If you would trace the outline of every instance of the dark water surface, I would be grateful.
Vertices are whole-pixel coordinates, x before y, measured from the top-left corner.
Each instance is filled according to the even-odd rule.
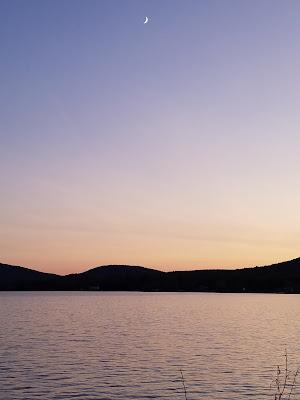
[[[269,386],[274,375],[274,366],[283,360],[281,356],[287,346],[291,369],[300,363],[300,295],[147,293],[83,293],[79,292],[9,293],[1,292],[0,297],[0,400],[8,400],[123,399],[184,399],[179,369],[183,370],[188,393],[188,400],[203,399],[271,399]]]

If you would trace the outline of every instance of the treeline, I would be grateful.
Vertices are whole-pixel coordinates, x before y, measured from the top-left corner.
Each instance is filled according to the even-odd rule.
[[[300,293],[300,258],[293,260],[269,266],[230,270],[224,270],[220,269],[210,270],[181,271],[167,272],[136,266],[127,266],[123,265],[98,267],[82,273],[63,276],[44,273],[20,267],[0,264],[0,290],[91,290],[114,291],[173,291],[202,292],[265,292]]]

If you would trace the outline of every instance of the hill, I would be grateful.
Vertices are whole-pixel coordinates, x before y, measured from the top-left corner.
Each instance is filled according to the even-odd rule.
[[[46,273],[19,266],[14,266],[0,263],[0,290],[35,290],[35,289],[48,286],[48,282],[59,276],[53,274]]]
[[[62,279],[56,282],[59,289],[76,290],[134,290],[149,291],[160,290],[165,277],[166,273],[156,270],[139,266],[117,265],[108,265],[91,269],[81,273],[64,276]]]
[[[267,266],[229,270],[220,270],[222,269],[210,270],[181,271],[171,272],[169,278],[170,286],[176,290],[189,291],[204,291],[227,292],[265,292],[300,293],[300,258]]]
[[[230,270],[221,269],[165,272],[139,266],[117,265],[109,265],[93,268],[81,273],[62,276],[44,273],[26,268],[4,264],[0,264],[0,290],[102,290],[143,291],[193,291],[222,292],[265,292],[300,293],[300,258],[267,266]]]

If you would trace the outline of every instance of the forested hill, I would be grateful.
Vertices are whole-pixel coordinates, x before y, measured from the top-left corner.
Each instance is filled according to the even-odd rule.
[[[101,290],[106,291],[110,290],[141,291],[189,291],[228,292],[267,292],[300,293],[300,258],[268,266],[238,269],[222,269],[166,272],[139,266],[110,265],[93,268],[81,273],[62,276],[45,273],[23,267],[0,264],[0,290]]]
[[[0,290],[25,290],[31,288],[42,288],[45,284],[45,288],[49,285],[53,278],[55,280],[58,275],[46,273],[23,267],[19,266],[14,266],[0,263]]]

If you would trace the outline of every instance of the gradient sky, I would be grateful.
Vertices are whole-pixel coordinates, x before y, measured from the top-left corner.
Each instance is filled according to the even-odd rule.
[[[35,0],[0,0],[0,261],[60,273],[80,271],[99,265],[113,263],[135,264],[156,267],[164,270],[262,265],[300,256],[300,78],[300,1],[162,0],[97,0]],[[151,19],[147,25],[142,24],[146,14]]]

